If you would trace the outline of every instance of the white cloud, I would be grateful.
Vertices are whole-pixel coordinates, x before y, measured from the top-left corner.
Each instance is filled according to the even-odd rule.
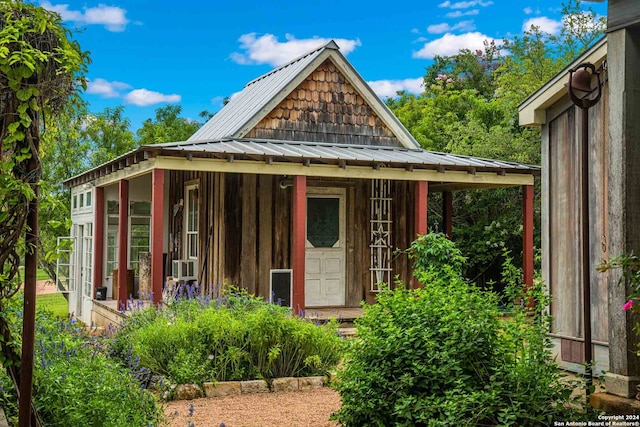
[[[467,20],[465,21],[461,21],[451,26],[447,23],[436,24],[428,26],[427,31],[431,34],[440,34],[455,31],[462,31],[469,32],[474,30],[475,26],[472,20]]]
[[[494,1],[486,1],[476,0],[452,2],[448,0],[438,5],[438,7],[444,8],[457,9],[465,9],[478,6],[482,7],[486,7],[492,5]]]
[[[46,9],[56,12],[60,15],[63,21],[72,21],[82,25],[104,25],[107,30],[117,32],[124,31],[126,25],[130,22],[126,17],[126,10],[116,6],[108,6],[104,4],[100,4],[96,7],[84,7],[83,10],[71,10],[68,4],[53,4],[46,0],[41,2],[41,6]]]
[[[537,27],[543,32],[551,34],[558,34],[562,26],[561,22],[543,16],[529,19],[525,21],[522,27],[522,31],[527,31],[533,26]]]
[[[125,83],[116,81],[111,82],[101,78],[97,78],[88,81],[87,86],[86,93],[98,95],[104,98],[112,98],[120,96],[120,91],[122,90],[129,89],[131,86]]]
[[[533,9],[530,7],[525,7],[523,10],[526,15],[529,15],[533,13]]]
[[[412,78],[400,80],[380,80],[367,82],[369,85],[378,96],[382,98],[395,97],[398,91],[403,91],[418,94],[423,92],[423,77],[412,79]]]
[[[417,28],[413,28],[411,31],[411,32],[416,34],[420,34],[420,30]]]
[[[465,16],[472,16],[480,14],[478,9],[473,9],[464,12],[457,10],[459,11],[450,12],[446,14],[446,17],[451,18],[459,18]]]
[[[148,90],[143,88],[144,89],[135,89],[125,95],[124,98],[125,102],[139,106],[147,106],[160,103],[173,103],[180,102],[181,96],[177,94],[164,94],[157,92]]]
[[[461,49],[468,49],[473,51],[479,49],[484,51],[484,40],[491,42],[496,40],[479,32],[470,32],[465,34],[456,35],[448,33],[440,38],[427,43],[418,51],[413,53],[413,58],[419,58],[432,59],[435,55],[446,56],[456,55]]]
[[[281,65],[329,42],[332,39],[316,37],[308,39],[297,39],[293,36],[289,34],[285,34],[286,41],[280,42],[276,36],[272,34],[266,34],[258,37],[256,33],[243,34],[239,39],[240,47],[243,51],[242,53],[234,52],[229,56],[233,61],[239,64],[269,64],[273,66],[277,66]],[[338,39],[333,39],[339,47],[342,54],[346,55],[353,51],[357,46],[361,46],[360,40]]]

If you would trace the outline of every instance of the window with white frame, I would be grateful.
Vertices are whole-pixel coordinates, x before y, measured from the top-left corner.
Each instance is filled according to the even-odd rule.
[[[198,236],[199,214],[199,197],[198,184],[192,184],[185,187],[185,239],[186,237],[185,254],[187,259],[197,259],[198,255]]]
[[[85,199],[86,203],[86,207],[91,207],[92,203],[92,190],[89,190],[86,194]]]
[[[91,298],[93,294],[93,278],[92,274],[93,268],[93,223],[89,223],[85,225],[82,238],[83,238],[83,245],[84,251],[82,256],[84,257],[82,264],[83,272],[82,271],[83,285],[82,283],[84,295]]]

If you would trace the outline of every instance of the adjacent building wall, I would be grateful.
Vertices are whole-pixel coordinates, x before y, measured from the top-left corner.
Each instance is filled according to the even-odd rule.
[[[548,285],[552,296],[551,313],[554,318],[552,330],[559,356],[559,361],[581,364],[584,359],[582,303],[583,282],[581,276],[581,216],[580,163],[582,110],[575,108],[566,95],[547,111],[547,124],[542,126],[543,182],[542,226],[543,248],[543,278]],[[592,324],[592,338],[596,346],[607,346],[609,341],[608,322],[607,274],[597,272],[596,267],[609,255],[607,230],[608,212],[608,181],[607,175],[608,141],[607,117],[608,111],[608,86],[605,82],[601,101],[589,110],[589,163],[590,245]],[[598,362],[600,371],[608,369],[608,359],[606,353],[598,350],[595,355],[603,355]]]

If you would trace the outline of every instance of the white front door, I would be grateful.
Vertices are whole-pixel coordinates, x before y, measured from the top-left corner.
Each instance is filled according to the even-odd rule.
[[[305,265],[305,303],[306,307],[331,306],[343,306],[345,301],[345,189],[311,189],[307,193],[307,220],[306,227],[307,231]]]

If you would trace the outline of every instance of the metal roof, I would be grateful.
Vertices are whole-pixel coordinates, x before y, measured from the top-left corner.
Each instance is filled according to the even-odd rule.
[[[445,153],[434,152],[421,149],[412,149],[382,146],[362,146],[356,145],[249,139],[227,139],[215,141],[189,141],[181,143],[160,144],[146,147],[148,149],[159,148],[163,154],[189,153],[228,158],[232,156],[236,159],[284,161],[312,161],[316,163],[338,164],[342,162],[349,164],[376,164],[394,166],[405,166],[409,165],[421,168],[438,168],[470,170],[475,168],[479,171],[491,171],[517,173],[539,173],[541,167],[517,163]]]
[[[216,139],[232,137],[238,137],[237,133],[277,95],[315,59],[326,49],[338,49],[333,41],[274,70],[248,83],[241,92],[232,97],[230,101],[204,125],[190,137],[188,141],[208,139]]]

